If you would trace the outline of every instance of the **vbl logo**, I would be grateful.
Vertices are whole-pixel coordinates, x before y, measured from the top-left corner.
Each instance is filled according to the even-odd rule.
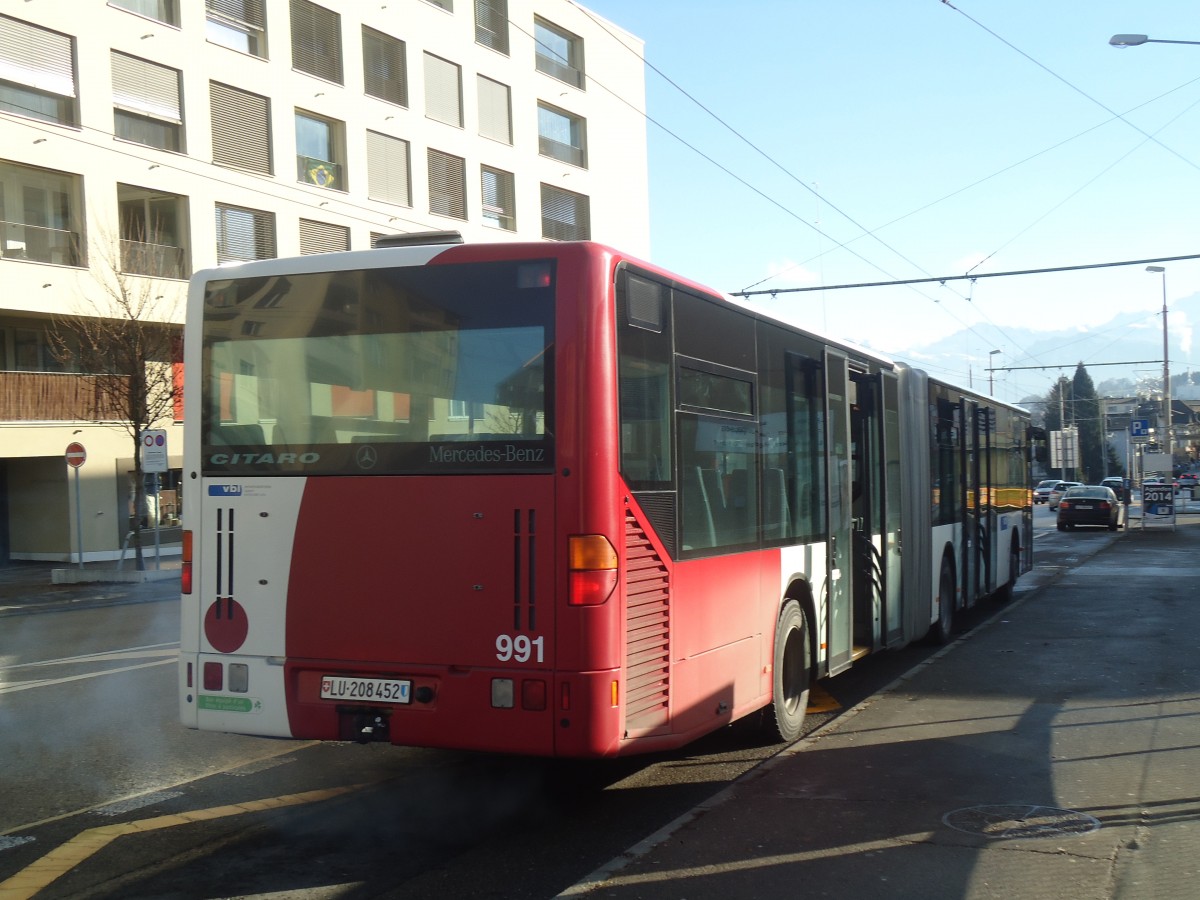
[[[209,496],[242,496],[242,486],[230,484],[214,484],[209,486],[208,491]]]

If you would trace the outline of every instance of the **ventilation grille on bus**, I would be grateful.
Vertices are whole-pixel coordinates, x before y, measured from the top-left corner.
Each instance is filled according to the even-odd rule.
[[[669,582],[667,569],[630,510],[626,512],[626,620],[627,666],[625,728],[627,737],[667,724],[668,719],[669,672]]]

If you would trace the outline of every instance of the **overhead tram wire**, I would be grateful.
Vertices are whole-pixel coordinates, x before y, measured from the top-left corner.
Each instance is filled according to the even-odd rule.
[[[1157,263],[1200,259],[1200,254],[1183,255],[1133,260],[1063,266],[989,273],[973,273],[958,275],[937,276],[928,278],[873,282],[866,282],[808,287],[765,289],[753,291],[730,292],[732,296],[748,297],[769,294],[793,293],[895,286],[986,278],[1044,274]]]
[[[1194,169],[1200,170],[1200,165],[1157,139],[1154,135],[1150,134],[1128,119],[1051,69],[982,23],[960,9],[948,0],[938,0],[945,6],[953,10],[1062,83],[1094,104],[1114,116]]]
[[[1096,181],[1145,145],[1151,138],[1147,137],[1132,147],[1098,172],[1044,213],[979,262],[972,269],[977,268],[1025,234]],[[1200,104],[1200,99],[1198,99],[1158,128],[1154,133],[1156,135]]]
[[[170,159],[148,157],[123,148],[144,146],[148,149],[158,149],[132,142],[118,141],[111,145],[93,142],[71,133],[54,129],[44,120],[1,111],[0,116],[41,134],[105,151],[158,168],[202,178],[235,191],[244,189],[242,185],[214,176],[211,171],[229,171],[284,190],[274,191],[256,188],[262,194],[271,198],[316,211],[324,209],[318,196],[309,193],[301,182],[290,183],[250,170],[230,169],[194,156],[170,153]],[[340,194],[323,202],[335,202],[356,212],[350,213],[337,213],[346,219],[385,230],[392,221],[402,222],[419,230],[436,230],[439,226],[361,205]],[[80,124],[71,127],[71,131],[115,138],[115,133],[91,126]],[[191,168],[172,161],[178,157],[196,164]],[[311,198],[312,204],[288,194],[293,191],[301,197]],[[411,207],[397,207],[398,211],[414,212]],[[375,218],[371,219],[357,213],[374,214]],[[381,224],[377,219],[386,217],[390,220]]]
[[[640,109],[588,73],[587,78],[615,98],[643,116],[648,121],[696,154],[813,231],[878,271],[890,274],[884,267],[870,260],[851,248],[849,244],[864,237],[871,237],[902,260],[922,272],[928,271],[888,244],[779,163],[681,87],[642,55],[638,54],[609,30],[592,12],[570,0],[565,0],[589,18],[619,44],[720,124],[812,194],[823,200],[863,233],[848,241],[839,241],[726,167],[668,128],[644,110]],[[538,44],[537,38],[510,19],[509,24]],[[933,297],[923,296],[936,303]]]

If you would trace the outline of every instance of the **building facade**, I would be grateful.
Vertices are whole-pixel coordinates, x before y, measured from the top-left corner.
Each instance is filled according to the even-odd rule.
[[[0,328],[0,560],[109,560],[118,555],[130,528],[133,439],[100,400],[78,362],[55,352],[52,336],[64,316],[109,316],[113,279],[148,300],[157,320],[181,325],[188,276],[198,269],[252,259],[370,247],[383,234],[458,229],[468,241],[592,239],[649,256],[644,66],[640,40],[567,0],[204,0],[84,0],[75,4],[0,0]],[[155,423],[167,431],[171,471],[160,477],[162,493],[140,519],[171,526],[180,514],[174,493],[184,421]],[[85,445],[87,456],[76,487],[64,453],[72,441]]]

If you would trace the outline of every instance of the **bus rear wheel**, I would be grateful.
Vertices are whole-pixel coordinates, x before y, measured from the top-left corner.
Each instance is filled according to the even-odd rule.
[[[800,736],[808,703],[811,672],[811,649],[808,637],[806,620],[798,602],[790,599],[784,606],[778,621],[775,639],[773,666],[773,699],[770,713],[767,717],[767,729],[772,739],[790,743]]]
[[[944,645],[950,642],[953,636],[953,624],[956,587],[953,567],[949,559],[943,559],[939,579],[938,597],[939,607],[938,619],[931,628],[930,637],[933,643],[940,645]]]

